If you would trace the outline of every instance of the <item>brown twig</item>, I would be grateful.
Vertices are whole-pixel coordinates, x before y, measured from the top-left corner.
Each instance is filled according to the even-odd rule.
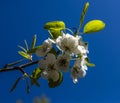
[[[32,61],[25,64],[23,64],[19,66],[12,67],[8,67],[1,69],[0,68],[0,72],[4,72],[17,70],[23,69],[27,67],[38,63],[39,60],[35,60],[37,61]]]

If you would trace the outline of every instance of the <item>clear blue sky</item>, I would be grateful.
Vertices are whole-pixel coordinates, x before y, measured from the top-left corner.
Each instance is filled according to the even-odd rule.
[[[88,0],[90,4],[89,9],[85,18],[85,23],[92,19],[99,19],[103,20],[106,24],[106,28],[102,31],[98,33],[94,34],[88,35],[83,36],[84,40],[89,42],[89,52],[90,50],[89,56],[92,62],[96,64],[97,67],[91,68],[87,71],[87,75],[84,79],[80,79],[79,84],[73,84],[69,73],[64,75],[64,80],[61,86],[54,89],[50,89],[47,85],[47,81],[40,80],[41,86],[40,88],[33,86],[31,89],[31,93],[27,94],[25,90],[25,81],[21,81],[16,89],[13,93],[9,93],[10,88],[16,79],[22,73],[14,71],[15,72],[0,73],[0,103],[15,103],[17,99],[22,99],[26,103],[32,103],[33,98],[36,96],[40,96],[44,94],[51,99],[51,103],[67,103],[65,102],[74,103],[120,103],[120,66],[119,68],[120,62],[120,33],[119,35],[120,25],[120,0]],[[38,39],[37,44],[41,44],[48,36],[48,32],[43,29],[44,23],[55,20],[63,20],[68,28],[78,27],[79,23],[79,18],[84,4],[86,0],[2,0],[0,2],[0,62],[0,68],[5,64],[11,62],[20,58],[20,57],[17,53],[18,49],[17,45],[19,44],[23,45],[23,40],[26,39],[29,41],[31,40],[34,34],[37,34]],[[25,69],[27,70],[35,68],[31,68],[33,67]]]

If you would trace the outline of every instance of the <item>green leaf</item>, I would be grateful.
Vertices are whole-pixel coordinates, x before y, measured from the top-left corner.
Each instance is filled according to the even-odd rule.
[[[32,49],[35,47],[36,41],[36,35],[34,35],[31,46],[31,50]]]
[[[61,30],[65,29],[65,23],[62,21],[50,21],[52,22],[47,22],[44,27],[45,29],[49,30],[53,29],[57,29]]]
[[[48,82],[48,84],[50,88],[54,88],[58,86],[62,83],[63,79],[63,76],[61,72],[59,72],[59,78],[55,83],[54,81],[50,79]]]
[[[27,52],[27,50],[23,47],[19,45],[17,46],[25,52]]]
[[[84,33],[92,33],[100,31],[105,28],[105,23],[103,21],[99,20],[92,20],[88,22],[84,27]]]
[[[65,23],[62,21],[54,21],[50,22],[47,22],[44,27],[44,28],[48,30],[51,38],[54,39],[58,38],[56,37],[63,35],[60,33],[62,32],[60,31],[65,29]]]
[[[80,19],[80,29],[82,27],[84,20],[84,18],[88,9],[89,5],[89,2],[87,2],[84,6]]]
[[[35,68],[37,69],[33,70],[31,77],[34,78],[39,79],[41,74],[41,71],[43,71],[39,68]]]
[[[10,91],[11,93],[17,86],[17,85],[21,79],[21,77],[17,78],[17,79],[11,88]]]
[[[89,6],[89,2],[87,2],[84,6],[83,11],[82,9],[82,13],[80,19],[80,23],[79,27],[75,33],[74,34],[74,35],[78,35],[83,24],[85,16]]]
[[[40,83],[36,80],[38,79],[32,78],[31,79],[31,85],[35,85],[34,84],[39,87],[40,87]]]
[[[59,29],[51,29],[50,31],[49,29],[50,36],[52,39],[56,39],[58,36],[62,36],[61,30]]]
[[[42,46],[38,46],[34,47],[34,48],[27,51],[28,54],[32,54],[35,53],[37,49],[42,48]]]
[[[30,75],[31,79],[31,85],[36,84],[37,86],[41,86],[40,85],[37,81],[41,76],[41,69],[40,68],[36,68],[32,73],[31,77]]]
[[[27,41],[25,39],[24,41],[26,49],[27,50],[29,50]]]
[[[96,66],[94,65],[96,64],[86,62],[86,65],[92,67]]]
[[[86,64],[87,66],[94,67],[95,65],[96,64],[90,63],[90,62],[89,58],[85,58]]]
[[[19,54],[23,57],[27,59],[32,60],[31,56],[29,54],[22,51],[18,51]]]
[[[20,63],[25,59],[21,59],[19,60],[18,60],[14,62],[7,64],[3,67],[7,68],[5,67],[10,67]]]

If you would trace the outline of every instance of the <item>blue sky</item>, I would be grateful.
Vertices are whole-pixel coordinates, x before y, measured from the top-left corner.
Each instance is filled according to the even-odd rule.
[[[87,35],[83,36],[84,41],[89,42],[89,52],[90,50],[89,56],[92,62],[96,64],[97,67],[91,68],[87,71],[87,75],[84,79],[80,79],[78,84],[73,84],[69,73],[64,74],[64,80],[62,84],[57,88],[51,89],[47,86],[47,81],[40,80],[41,86],[40,88],[33,86],[31,89],[31,93],[27,94],[25,90],[25,81],[21,81],[16,89],[13,93],[9,93],[9,89],[16,79],[22,73],[16,71],[3,73],[0,73],[0,103],[15,103],[17,99],[22,99],[26,103],[32,103],[33,98],[37,96],[44,94],[51,99],[51,103],[67,103],[65,102],[74,103],[120,103],[120,69],[119,64],[120,48],[119,44],[120,42],[119,38],[120,38],[119,32],[120,16],[120,1],[118,0],[6,0],[2,1],[0,1],[0,44],[1,49],[0,56],[0,69],[5,64],[19,59],[21,57],[17,53],[18,49],[17,45],[23,45],[23,40],[26,39],[30,42],[34,34],[37,34],[38,39],[36,44],[41,44],[48,36],[47,31],[43,29],[44,24],[49,21],[58,20],[63,20],[68,28],[78,27],[80,15],[83,7],[84,3],[88,1],[90,5],[89,9],[85,18],[84,25],[88,21],[94,19],[99,19],[103,20],[106,24],[106,28],[102,31],[95,34]],[[25,70],[31,69],[35,67],[33,66]]]

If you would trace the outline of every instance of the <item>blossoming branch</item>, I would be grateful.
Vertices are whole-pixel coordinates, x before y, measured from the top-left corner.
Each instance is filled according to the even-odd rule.
[[[23,78],[26,80],[27,90],[28,93],[30,90],[28,79],[30,79],[31,83],[31,85],[36,84],[34,85],[40,86],[38,79],[42,78],[48,81],[49,88],[53,88],[58,86],[62,83],[63,79],[63,72],[67,72],[70,71],[72,80],[75,84],[78,82],[79,78],[84,78],[88,69],[88,66],[92,66],[90,67],[96,66],[92,63],[90,63],[90,61],[88,57],[89,50],[88,49],[88,42],[83,41],[82,35],[87,34],[88,34],[100,31],[105,27],[105,23],[103,21],[99,20],[92,20],[85,24],[83,32],[81,32],[81,29],[83,25],[85,15],[89,6],[89,3],[87,2],[84,7],[80,18],[80,24],[78,28],[75,32],[65,26],[65,23],[62,21],[55,21],[47,22],[44,27],[48,32],[50,36],[40,45],[36,46],[36,40],[37,36],[35,34],[34,36],[31,45],[29,49],[26,39],[24,42],[25,42],[25,48],[19,45],[18,47],[22,50],[17,52],[24,58],[18,61],[5,65],[3,69],[0,69],[0,72],[4,72],[8,71],[17,70],[21,71],[23,76],[17,78],[17,79],[14,84],[10,90],[11,93],[16,87],[19,81]],[[32,65],[34,64],[38,64],[36,68],[33,70],[32,74],[28,74],[25,70],[25,68]],[[33,54],[37,54],[36,55],[39,59],[34,61]],[[26,61],[29,62],[18,66],[17,67],[18,64],[24,62],[22,61]]]

